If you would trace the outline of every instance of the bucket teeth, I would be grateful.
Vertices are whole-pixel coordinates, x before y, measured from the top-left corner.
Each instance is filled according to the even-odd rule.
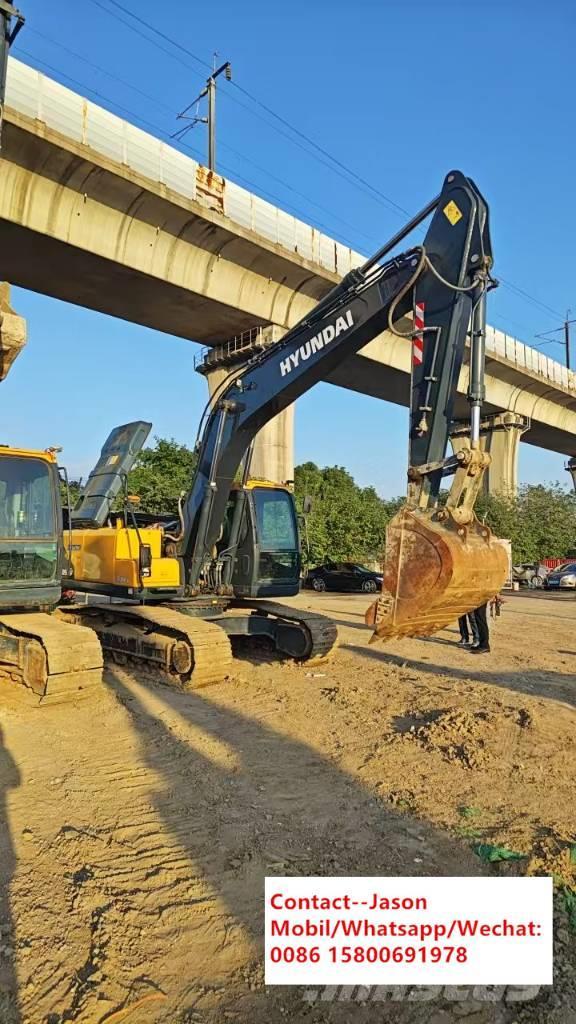
[[[473,514],[467,523],[460,522],[457,515],[445,510],[424,511],[404,507],[388,525],[386,540],[386,555],[382,593],[366,612],[365,620],[374,630],[371,642],[409,636],[429,635],[456,621],[460,616],[478,607],[494,597],[500,591],[508,572],[508,556],[504,546]]]

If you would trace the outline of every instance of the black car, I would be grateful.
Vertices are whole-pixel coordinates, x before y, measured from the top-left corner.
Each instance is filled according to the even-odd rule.
[[[561,566],[549,573],[544,582],[544,587],[549,590],[556,589],[576,589],[576,563],[568,563]]]
[[[310,570],[305,579],[305,586],[320,592],[328,590],[337,591],[356,591],[368,593],[374,593],[381,589],[383,578],[381,573],[375,572],[355,563],[340,563],[328,562],[323,565]]]

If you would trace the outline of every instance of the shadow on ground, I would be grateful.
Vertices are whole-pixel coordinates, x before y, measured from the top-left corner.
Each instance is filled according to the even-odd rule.
[[[142,757],[166,782],[152,798],[166,829],[172,831],[190,861],[191,873],[201,874],[222,903],[221,916],[212,927],[217,948],[210,969],[225,988],[216,1011],[207,1012],[202,993],[194,994],[194,948],[190,949],[190,977],[183,979],[186,1004],[176,999],[158,1022],[187,1020],[184,1011],[204,1022],[222,1022],[229,1008],[237,1015],[233,1019],[259,1024],[275,1024],[280,1021],[311,1022],[310,1011],[298,990],[272,989],[251,992],[241,977],[222,979],[218,959],[235,938],[245,958],[245,938],[252,944],[254,963],[261,962],[263,947],[263,895],[265,874],[342,875],[477,875],[486,871],[465,843],[450,837],[431,825],[400,813],[313,748],[277,729],[291,725],[276,712],[273,725],[263,717],[256,720],[199,692],[183,693],[156,686],[151,694],[137,682],[114,671],[108,674],[108,683],[129,714],[142,743]],[[383,1019],[408,1024],[422,1024],[429,1019],[431,1006],[397,1005],[362,1007],[336,1003],[322,1007],[322,1021],[344,1024],[354,1012],[354,1023],[379,1024]],[[231,759],[211,758],[211,740],[215,751],[226,749]]]
[[[470,654],[470,670],[440,663],[436,659],[433,664],[426,661],[393,654],[372,647],[343,643],[340,647],[362,657],[378,661],[386,665],[407,668],[436,676],[440,675],[473,683],[477,682],[514,690],[534,696],[563,701],[576,707],[576,677],[571,673],[563,673],[547,670],[500,670],[492,671],[479,669],[480,664],[489,664],[490,655],[474,656]],[[438,642],[431,638],[427,638],[428,642]]]
[[[15,923],[12,919],[9,895],[9,890],[16,866],[16,857],[13,845],[8,817],[7,800],[8,790],[20,786],[20,773],[10,753],[4,744],[2,730],[0,727],[0,1020],[1,1024],[18,1024],[20,1018],[17,1006],[17,979],[15,959]]]

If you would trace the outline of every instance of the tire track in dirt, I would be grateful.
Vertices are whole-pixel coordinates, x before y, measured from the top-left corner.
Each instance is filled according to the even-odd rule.
[[[140,681],[135,675],[115,669],[100,696],[73,707],[23,711],[8,693],[0,702],[6,760],[0,766],[12,854],[0,862],[0,873],[10,888],[0,914],[14,923],[11,960],[0,964],[0,984],[17,982],[20,998],[16,1024],[60,1024],[65,1013],[80,1024],[101,1024],[116,1010],[153,994],[167,997],[138,1008],[137,1024],[276,1024],[280,1021],[340,1024],[379,1024],[383,1018],[400,1024],[424,1024],[440,1013],[443,1024],[463,1015],[451,1006],[305,1004],[299,991],[264,990],[260,965],[264,874],[479,874],[488,871],[471,852],[469,838],[454,836],[460,802],[474,803],[478,779],[490,796],[488,826],[518,840],[528,821],[571,823],[570,803],[563,789],[570,746],[554,742],[573,719],[569,670],[557,656],[563,625],[549,620],[531,648],[515,617],[498,626],[495,646],[506,643],[506,654],[478,662],[446,643],[407,642],[384,649],[363,647],[363,628],[352,614],[343,630],[345,646],[331,663],[308,675],[305,668],[242,663],[236,680],[190,695]],[[507,1024],[514,1020],[566,1024],[551,1002],[521,1012],[504,1006],[474,1008],[473,1024]],[[474,753],[476,712],[488,709],[495,732],[476,768],[446,754],[464,728]],[[401,740],[393,719],[450,711],[443,730]],[[528,773],[539,751],[550,785],[544,803]],[[522,789],[532,819],[519,817],[513,802]],[[519,733],[517,713],[528,708],[535,724]],[[526,772],[510,771],[518,760],[526,761]],[[408,808],[398,790],[413,793]]]

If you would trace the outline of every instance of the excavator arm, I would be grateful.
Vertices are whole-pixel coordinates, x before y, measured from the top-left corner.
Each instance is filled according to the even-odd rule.
[[[208,570],[220,533],[230,492],[243,459],[248,459],[254,437],[266,423],[329,374],[331,370],[387,328],[412,339],[413,357],[409,442],[408,500],[389,532],[384,593],[368,616],[379,636],[429,632],[480,603],[499,589],[506,573],[498,544],[474,517],[473,504],[488,458],[478,448],[480,410],[483,394],[483,354],[485,294],[490,282],[492,259],[486,202],[472,181],[456,170],[446,175],[441,194],[361,267],[350,272],[314,309],[278,342],[228,377],[212,401],[201,437],[197,470],[183,509],[179,549],[189,593],[194,593]],[[470,399],[473,449],[468,453],[445,459],[456,391],[469,327],[472,322]],[[423,244],[395,255],[401,240],[432,213]],[[442,478],[455,474],[446,510],[437,508]],[[466,591],[453,595],[454,565],[473,579]],[[431,597],[434,589],[450,597],[442,614]],[[420,588],[418,561],[424,551],[427,571]],[[425,595],[426,616],[415,608],[414,595]],[[415,318],[410,331],[398,332],[398,325],[411,315]],[[234,558],[234,530],[227,557]],[[420,534],[411,529],[415,517]],[[480,542],[466,550],[471,538]],[[477,568],[481,557],[485,570]]]

